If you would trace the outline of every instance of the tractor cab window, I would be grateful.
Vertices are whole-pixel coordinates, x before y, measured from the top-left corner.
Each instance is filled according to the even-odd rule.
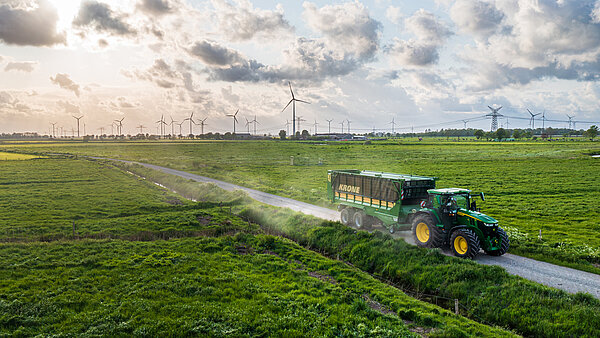
[[[456,200],[456,202],[459,208],[468,209],[469,209],[469,203],[468,196],[466,195],[453,195],[455,196],[451,196]]]

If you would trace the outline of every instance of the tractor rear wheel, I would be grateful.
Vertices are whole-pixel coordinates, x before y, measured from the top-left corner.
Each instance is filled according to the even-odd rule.
[[[357,228],[360,229],[369,229],[370,227],[370,220],[369,216],[366,215],[364,211],[360,210],[356,212],[355,212],[353,216],[353,220],[352,225]]]
[[[342,224],[347,225],[351,225],[352,219],[354,213],[352,209],[353,208],[346,208],[342,209],[340,213],[340,219]]]
[[[419,247],[424,247],[433,248],[440,247],[444,241],[444,237],[441,229],[435,225],[435,223],[430,215],[422,214],[415,217],[412,223],[412,231],[414,239],[416,243]]]
[[[479,240],[477,236],[472,230],[466,229],[458,229],[452,233],[450,241],[450,246],[455,256],[463,258],[473,259],[478,253],[480,249],[480,244]]]
[[[485,253],[491,256],[499,256],[503,255],[508,251],[510,242],[508,236],[505,231],[501,228],[498,227],[497,231],[498,237],[497,237],[500,241],[500,248],[496,250],[485,251],[487,252]]]

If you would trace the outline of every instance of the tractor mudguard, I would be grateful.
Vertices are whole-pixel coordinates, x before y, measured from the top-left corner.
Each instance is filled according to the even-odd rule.
[[[422,214],[426,214],[428,215],[437,223],[436,226],[441,227],[443,227],[442,223],[440,219],[437,215],[436,213],[431,210],[426,209],[422,209],[417,212],[413,214],[412,214],[408,217],[407,222],[408,224],[412,224],[413,219],[419,215]]]

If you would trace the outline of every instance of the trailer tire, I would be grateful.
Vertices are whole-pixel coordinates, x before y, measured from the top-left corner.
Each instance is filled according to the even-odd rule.
[[[365,212],[361,210],[354,212],[354,214],[352,220],[352,225],[357,228],[360,229],[369,229],[370,227],[370,221],[369,216],[367,216]]]
[[[485,251],[487,255],[494,256],[499,256],[503,255],[508,251],[510,243],[508,236],[504,230],[502,228],[498,227],[497,231],[498,237],[501,241],[500,245],[500,249],[495,250]]]
[[[452,234],[450,241],[450,245],[451,249],[455,256],[463,258],[473,259],[478,253],[480,249],[480,243],[478,238],[476,234],[472,230],[464,228],[455,230]]]
[[[442,246],[444,242],[444,237],[441,229],[435,225],[435,223],[430,215],[424,214],[420,214],[413,218],[412,225],[412,231],[413,237],[417,246],[422,247],[434,248]]]
[[[354,212],[353,212],[352,208],[347,207],[347,208],[342,209],[340,213],[340,217],[341,223],[345,225],[350,226],[352,221]]]

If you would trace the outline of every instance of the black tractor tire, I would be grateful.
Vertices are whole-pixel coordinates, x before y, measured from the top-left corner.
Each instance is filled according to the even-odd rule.
[[[365,212],[361,210],[354,212],[354,214],[352,220],[352,226],[353,226],[358,229],[365,229],[365,230],[370,228],[370,223],[371,221],[369,216],[367,216]]]
[[[458,229],[453,232],[451,236],[450,243],[450,247],[455,256],[462,258],[473,259],[477,255],[480,250],[480,242],[476,234],[471,230],[462,228],[464,229]]]
[[[501,242],[500,245],[500,249],[495,250],[485,251],[487,255],[494,256],[499,256],[503,255],[508,251],[510,244],[510,242],[508,236],[505,231],[501,228],[499,227],[497,230],[498,238]]]
[[[442,229],[436,226],[434,221],[430,215],[424,214],[420,214],[415,217],[412,222],[412,231],[413,237],[417,246],[421,247],[436,248],[442,246],[444,242],[444,236],[442,232]]]
[[[341,223],[348,226],[352,225],[353,218],[354,214],[354,210],[351,208],[347,208],[349,207],[342,209],[340,213],[340,217]]]

